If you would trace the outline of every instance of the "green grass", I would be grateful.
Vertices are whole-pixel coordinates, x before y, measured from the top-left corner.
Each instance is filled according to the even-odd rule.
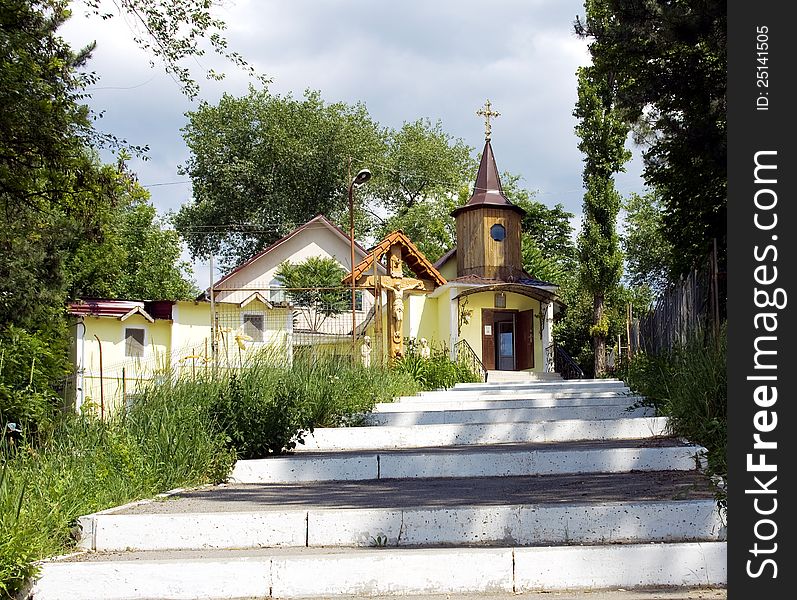
[[[708,473],[727,478],[727,379],[726,374],[727,336],[724,328],[718,338],[696,335],[669,353],[659,356],[638,355],[631,363],[626,378],[628,385],[635,391],[645,395],[650,405],[655,406],[659,413],[668,417],[672,433],[707,447]]]
[[[261,457],[292,449],[292,444],[311,428],[360,424],[362,416],[376,404],[432,387],[453,385],[458,377],[473,381],[473,375],[438,355],[414,371],[400,368],[364,368],[347,357],[319,356],[298,352],[288,368],[266,353],[252,359],[242,371],[178,378],[164,376],[140,390],[140,398],[128,412],[103,420],[66,414],[32,439],[0,439],[0,597],[12,597],[35,572],[34,561],[72,551],[77,534],[76,523],[80,516],[179,487],[225,480],[236,458]]]
[[[105,422],[76,416],[64,416],[46,438],[33,447],[24,440],[3,440],[3,463],[0,489],[0,595],[11,596],[33,572],[32,561],[66,552],[72,548],[76,534],[76,520],[79,516],[152,495],[175,487],[223,480],[233,463],[233,455],[227,450],[223,436],[211,425],[202,406],[179,403],[161,395],[148,398],[128,414]]]

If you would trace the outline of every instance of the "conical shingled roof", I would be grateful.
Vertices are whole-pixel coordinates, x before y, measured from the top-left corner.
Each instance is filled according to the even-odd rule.
[[[467,204],[454,210],[450,215],[454,217],[463,212],[478,208],[505,208],[524,215],[525,211],[518,206],[511,203],[504,194],[490,141],[488,138],[485,142],[477,175],[473,193]]]

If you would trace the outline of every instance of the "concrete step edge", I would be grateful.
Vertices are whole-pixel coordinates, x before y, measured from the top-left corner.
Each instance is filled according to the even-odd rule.
[[[509,476],[538,475],[574,473],[673,470],[692,470],[705,467],[704,448],[695,445],[654,447],[600,447],[579,449],[566,446],[531,449],[523,446],[514,448],[510,446],[498,452],[476,446],[463,449],[453,448],[439,452],[421,449],[403,451],[299,454],[286,457],[237,461],[229,480],[235,483],[292,483],[316,481],[346,481],[378,479]]]
[[[465,505],[449,507],[357,508],[334,509],[325,507],[249,512],[220,512],[90,515],[80,519],[82,534],[79,545],[81,549],[106,552],[113,551],[200,550],[272,547],[332,547],[477,545],[482,546],[532,546],[569,543],[628,543],[724,540],[725,524],[713,498],[706,499],[556,503],[486,506]],[[473,523],[481,523],[479,530],[473,528]]]
[[[629,411],[630,406],[619,405],[589,406],[538,407],[523,407],[443,410],[435,411],[413,410],[405,411],[390,411],[380,410],[362,416],[367,426],[398,426],[407,427],[419,425],[442,424],[532,423],[543,421],[553,421],[579,419],[584,420],[599,420],[638,417],[655,417],[655,408],[641,406]]]
[[[106,562],[46,562],[31,592],[35,600],[151,600],[327,597],[347,594],[361,596],[540,591],[585,589],[633,588],[658,585],[675,586],[721,586],[727,583],[727,547],[725,542],[677,542],[679,543],[515,548],[375,549],[356,552],[323,552],[292,554],[260,554],[202,559],[121,560]]]
[[[642,397],[628,396],[611,396],[613,397],[599,398],[589,397],[579,398],[485,398],[441,400],[411,401],[400,399],[393,402],[375,404],[374,412],[438,411],[443,410],[475,410],[495,408],[532,408],[541,407],[554,408],[592,406],[629,406],[643,401]]]
[[[642,439],[667,435],[668,417],[631,417],[621,418],[586,420],[574,419],[519,423],[463,423],[399,426],[383,425],[364,427],[318,428],[304,438],[304,443],[296,448],[297,454],[308,452],[352,450],[384,450],[410,448],[492,445],[506,443],[551,443],[587,440]]]

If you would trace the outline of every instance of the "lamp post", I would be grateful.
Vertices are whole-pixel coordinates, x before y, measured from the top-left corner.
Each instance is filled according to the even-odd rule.
[[[351,182],[348,189],[348,193],[350,220],[350,246],[351,254],[350,258],[351,280],[352,329],[352,361],[356,362],[356,283],[354,274],[355,258],[354,223],[354,214],[353,191],[354,187],[365,184],[371,177],[371,172],[367,169],[361,169]]]

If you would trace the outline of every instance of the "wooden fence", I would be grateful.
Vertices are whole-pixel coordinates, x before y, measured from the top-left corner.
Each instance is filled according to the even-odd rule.
[[[632,354],[639,350],[652,354],[668,352],[694,335],[716,335],[726,317],[726,274],[718,269],[717,247],[715,242],[713,249],[700,265],[671,286],[660,295],[649,312],[640,318],[632,321],[629,328],[629,335]]]

